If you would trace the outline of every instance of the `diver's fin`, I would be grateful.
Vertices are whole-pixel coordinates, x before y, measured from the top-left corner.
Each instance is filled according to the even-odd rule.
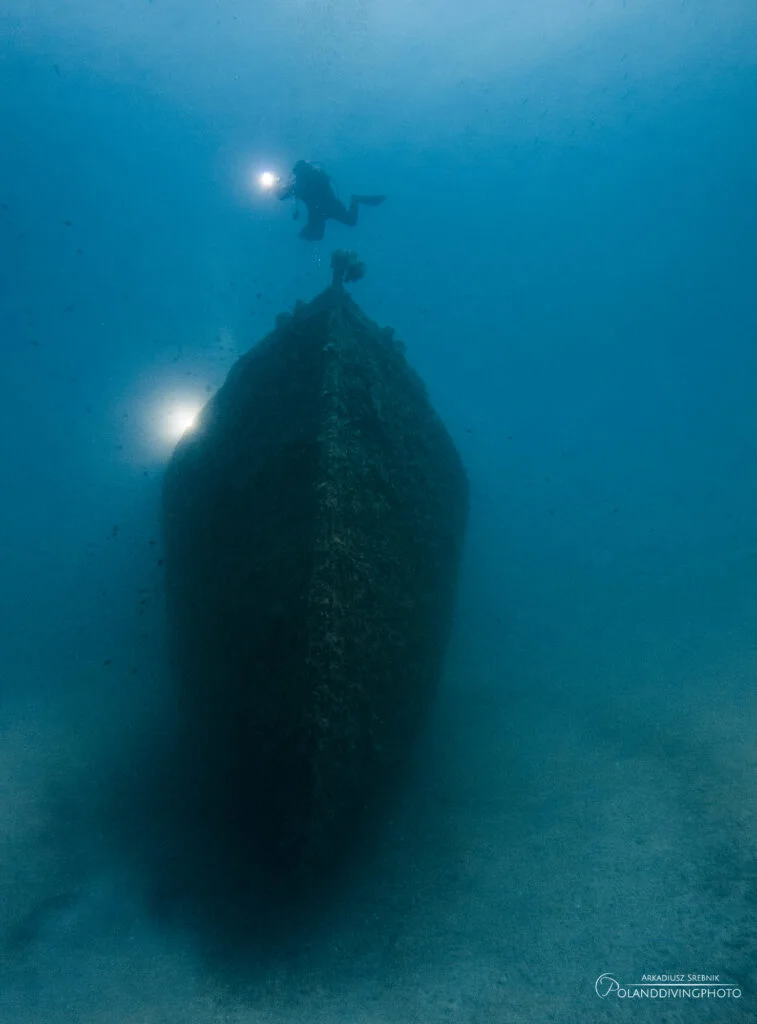
[[[299,233],[301,238],[310,241],[319,241],[324,237],[325,219],[321,217],[311,218]]]

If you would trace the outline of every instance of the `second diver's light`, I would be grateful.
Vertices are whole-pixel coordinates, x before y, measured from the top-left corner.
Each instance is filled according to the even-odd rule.
[[[168,408],[165,415],[165,432],[168,439],[176,442],[186,433],[196,427],[201,409],[199,405],[181,403]]]

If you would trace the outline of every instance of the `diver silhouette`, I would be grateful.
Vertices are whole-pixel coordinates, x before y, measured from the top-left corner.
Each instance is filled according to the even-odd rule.
[[[359,205],[378,206],[386,199],[385,195],[352,195],[349,208],[336,195],[329,175],[321,168],[312,163],[299,159],[293,169],[290,179],[279,187],[277,191],[278,198],[283,200],[293,196],[305,205],[308,215],[308,221],[300,233],[300,237],[306,240],[318,241],[323,238],[327,219],[331,219],[348,226],[356,226],[358,218]]]

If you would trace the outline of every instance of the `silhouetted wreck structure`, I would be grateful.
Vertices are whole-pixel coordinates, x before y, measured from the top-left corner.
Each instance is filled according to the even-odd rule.
[[[333,863],[404,764],[438,683],[450,628],[468,504],[467,481],[458,453],[392,332],[372,322],[344,290],[343,281],[359,279],[365,268],[352,253],[335,253],[333,285],[312,301],[277,319],[276,329],[238,361],[192,431],[180,441],[167,472],[164,495],[167,589],[172,645],[197,760],[208,772],[221,813],[268,869],[291,881],[313,877]]]

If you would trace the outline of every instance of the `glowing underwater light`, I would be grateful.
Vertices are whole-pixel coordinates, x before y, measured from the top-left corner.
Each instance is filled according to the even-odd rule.
[[[276,185],[279,180],[278,176],[270,171],[263,171],[258,177],[259,184],[263,189],[270,190]]]
[[[196,427],[201,409],[200,405],[181,403],[168,408],[165,415],[165,433],[168,440],[176,442],[186,433]]]

